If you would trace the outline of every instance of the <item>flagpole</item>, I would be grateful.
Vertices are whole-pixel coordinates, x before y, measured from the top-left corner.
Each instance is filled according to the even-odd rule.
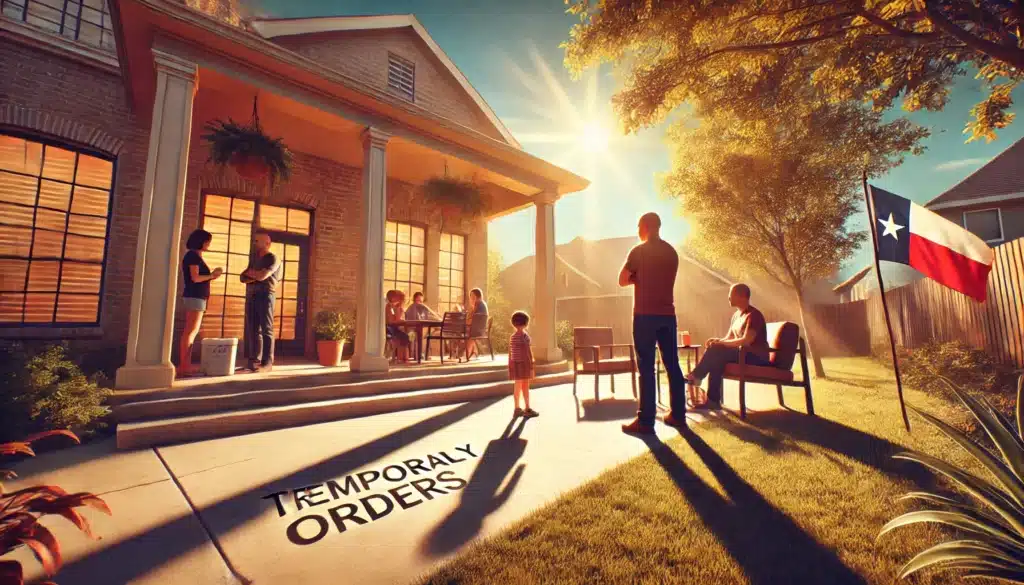
[[[910,432],[910,424],[904,399],[896,347],[883,284],[878,253],[878,238],[875,223],[875,212],[869,186],[867,180],[867,173],[865,169],[862,176],[863,186],[873,244],[873,254],[878,284],[888,335],[894,369],[901,412],[906,429]]]

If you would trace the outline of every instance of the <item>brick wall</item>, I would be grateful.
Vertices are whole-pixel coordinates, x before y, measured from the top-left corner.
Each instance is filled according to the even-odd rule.
[[[274,42],[382,91],[387,91],[388,51],[415,64],[415,103],[429,111],[497,139],[504,139],[457,82],[411,28],[397,29],[360,31],[345,31],[275,38]]]
[[[67,142],[81,143],[117,156],[110,235],[115,239],[108,247],[104,277],[104,293],[101,306],[101,333],[94,329],[68,330],[38,329],[3,332],[2,337],[39,337],[80,339],[84,336],[92,339],[86,345],[97,347],[124,345],[128,334],[135,252],[148,145],[148,120],[140,121],[129,110],[123,85],[119,75],[63,57],[5,40],[0,46],[0,110],[11,113],[4,127]]]

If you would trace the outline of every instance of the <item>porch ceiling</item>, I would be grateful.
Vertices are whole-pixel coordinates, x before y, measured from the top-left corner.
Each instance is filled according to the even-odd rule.
[[[364,164],[361,137],[364,126],[351,120],[275,93],[265,91],[216,70],[201,68],[199,88],[194,102],[193,121],[197,129],[217,118],[247,122],[252,115],[253,96],[259,95],[259,114],[261,125],[269,135],[282,138],[290,149],[360,169]],[[387,149],[387,173],[390,177],[416,186],[431,177],[444,174],[446,164],[449,175],[471,179],[484,186],[492,197],[492,216],[499,216],[516,210],[530,203],[536,188],[457,157],[437,151],[401,136],[395,136],[389,142]]]

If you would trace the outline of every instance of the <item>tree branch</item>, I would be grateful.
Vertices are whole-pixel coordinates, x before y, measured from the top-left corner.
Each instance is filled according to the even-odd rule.
[[[887,21],[883,18],[866,9],[862,9],[856,13],[869,22],[885,30],[894,36],[906,39],[915,40],[921,40],[934,39],[939,35],[935,32],[925,33],[919,33],[907,30]]]
[[[1011,48],[977,37],[961,28],[941,14],[932,1],[926,3],[928,17],[936,27],[974,50],[1006,63],[1024,72],[1024,51]]]

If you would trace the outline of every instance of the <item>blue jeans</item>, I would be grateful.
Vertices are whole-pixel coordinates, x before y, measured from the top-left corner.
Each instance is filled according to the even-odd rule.
[[[640,408],[637,415],[642,424],[653,425],[656,413],[655,350],[660,349],[662,362],[665,366],[669,381],[670,405],[673,416],[681,418],[685,413],[685,380],[678,361],[677,336],[677,324],[675,316],[661,315],[635,315],[633,319],[633,335],[640,376]]]
[[[723,378],[724,370],[727,364],[739,362],[739,349],[720,346],[713,346],[705,351],[699,363],[691,373],[698,382],[708,375],[707,395],[709,402],[721,403],[723,391]],[[757,366],[766,366],[770,365],[769,361],[757,355],[748,352],[745,356],[745,364]]]

